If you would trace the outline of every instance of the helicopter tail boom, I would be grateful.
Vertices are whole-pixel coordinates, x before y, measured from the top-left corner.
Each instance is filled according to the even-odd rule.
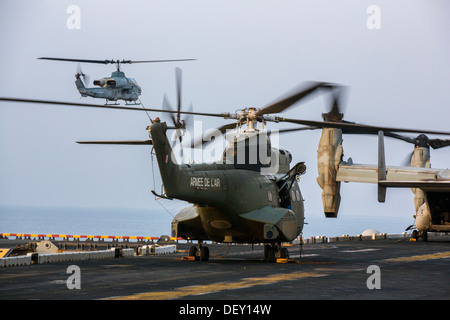
[[[150,133],[154,147],[159,169],[164,187],[165,191],[167,197],[174,197],[177,193],[177,183],[179,179],[180,174],[180,170],[172,150],[171,145],[165,133],[166,129],[166,124],[160,122],[158,118],[152,124],[150,128]]]

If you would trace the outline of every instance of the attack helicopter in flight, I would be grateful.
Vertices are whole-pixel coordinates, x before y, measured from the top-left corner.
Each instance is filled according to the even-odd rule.
[[[291,123],[303,126],[276,130],[281,133],[305,130],[322,129],[322,137],[319,143],[318,157],[319,183],[324,189],[323,198],[325,216],[336,218],[340,200],[339,193],[340,182],[336,178],[337,169],[344,166],[342,159],[342,132],[358,134],[376,134],[380,131],[390,134],[394,132],[406,132],[450,135],[450,132],[445,132],[364,125],[343,121],[339,109],[340,85],[322,82],[308,83],[274,102],[259,108],[244,108],[234,113],[205,113],[181,110],[181,72],[177,72],[178,105],[176,110],[126,107],[43,100],[0,98],[1,101],[59,105],[134,111],[163,112],[173,114],[171,125],[155,117],[147,128],[151,140],[105,141],[76,141],[82,144],[152,145],[157,160],[165,194],[157,196],[187,201],[192,205],[180,211],[174,218],[171,225],[171,236],[198,241],[198,246],[190,247],[189,254],[207,262],[210,251],[203,241],[210,240],[223,243],[264,243],[264,258],[269,261],[288,257],[289,253],[280,243],[295,240],[302,232],[304,224],[304,206],[298,177],[306,172],[305,163],[300,161],[293,164],[292,154],[287,150],[275,148],[271,143],[271,136],[275,130],[265,130],[258,128],[258,123]],[[216,129],[217,134],[223,134],[230,130],[235,130],[220,159],[213,163],[177,163],[168,135],[168,130],[182,130],[186,128],[186,121],[181,119],[181,115],[215,117],[233,121]],[[332,94],[332,109],[323,115],[324,121],[315,121],[285,118],[273,114],[282,112],[319,91]],[[201,147],[210,141],[211,134],[192,140],[190,147]]]
[[[76,62],[78,63],[75,83],[78,90],[82,97],[89,97],[105,99],[107,105],[110,101],[117,105],[117,100],[124,100],[126,104],[140,104],[138,101],[142,92],[141,88],[135,79],[126,77],[124,72],[121,69],[121,64],[152,63],[188,61],[192,61],[196,59],[157,60],[146,60],[142,61],[130,60],[97,60],[75,59],[43,57],[37,59],[56,61]],[[95,87],[88,88],[89,82],[89,76],[84,73],[81,69],[80,63],[111,64],[116,64],[116,71],[113,71],[110,77],[104,77],[98,80],[94,80],[93,84]]]

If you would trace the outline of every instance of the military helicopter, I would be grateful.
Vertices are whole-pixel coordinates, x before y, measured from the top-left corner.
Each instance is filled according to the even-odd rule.
[[[196,59],[157,60],[136,61],[128,60],[96,60],[74,59],[43,57],[37,59],[57,61],[78,62],[75,84],[82,97],[88,97],[106,99],[106,104],[111,101],[116,105],[118,100],[124,100],[126,104],[140,104],[138,101],[142,91],[135,79],[126,77],[124,72],[120,69],[121,64],[150,63],[185,61],[192,61]],[[89,77],[81,71],[80,63],[112,64],[116,64],[116,71],[112,72],[111,77],[105,77],[101,79],[93,81],[93,85],[99,87],[86,88],[89,83]]]
[[[107,108],[119,110],[166,112],[174,115],[172,126],[156,117],[147,128],[151,140],[107,141],[76,141],[82,144],[152,145],[156,156],[165,193],[160,195],[153,191],[154,195],[170,199],[180,199],[191,203],[192,205],[180,211],[174,218],[171,225],[171,236],[198,241],[198,246],[192,246],[189,251],[189,256],[194,256],[203,261],[209,260],[209,250],[204,241],[209,240],[225,243],[264,243],[264,259],[269,261],[290,256],[287,249],[281,247],[281,243],[292,241],[302,233],[304,222],[304,206],[299,184],[299,177],[307,170],[303,161],[291,166],[292,156],[289,151],[272,147],[271,140],[272,131],[257,128],[258,123],[285,122],[303,125],[303,127],[280,129],[280,133],[306,130],[323,129],[323,135],[328,135],[328,128],[358,131],[358,133],[371,133],[380,131],[393,132],[417,132],[450,135],[450,132],[429,131],[362,125],[354,123],[329,121],[338,109],[339,101],[337,92],[339,85],[322,82],[313,82],[299,88],[289,94],[261,108],[245,108],[233,113],[204,113],[181,110],[181,88],[177,87],[178,97],[177,110],[125,107],[53,101],[10,98],[0,98],[0,101],[53,104],[97,108]],[[220,160],[213,163],[186,163],[178,164],[168,137],[168,130],[178,130],[186,128],[186,121],[181,120],[181,115],[194,115],[223,118],[234,122],[219,127],[216,132],[223,133],[232,129],[236,130],[225,149]],[[314,93],[324,90],[333,94],[331,111],[324,115],[325,121],[314,121],[298,119],[289,119],[272,115],[286,110]],[[325,154],[334,161],[335,150],[326,144],[334,139],[321,140],[323,150],[318,149],[321,157]],[[191,141],[191,147],[201,147],[210,140],[210,135]],[[330,174],[320,178],[326,186]],[[181,73],[177,72],[177,86],[181,86],[179,79]],[[326,214],[331,215],[331,211],[327,213],[328,208],[324,208]],[[328,201],[328,194],[323,198]],[[338,156],[338,162],[342,159]]]

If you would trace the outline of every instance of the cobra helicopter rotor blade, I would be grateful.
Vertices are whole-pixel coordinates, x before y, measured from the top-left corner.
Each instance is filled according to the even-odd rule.
[[[119,110],[142,111],[158,112],[173,113],[177,113],[177,111],[167,110],[163,109],[149,108],[127,107],[114,105],[101,105],[80,103],[70,102],[56,101],[48,100],[30,99],[16,98],[4,97],[0,97],[0,101],[11,102],[17,102],[38,104],[59,105],[66,106],[83,107],[92,108],[115,109]],[[230,115],[227,113],[220,113],[222,114],[212,113],[193,112],[187,111],[180,111],[181,114],[205,116],[225,118]]]
[[[194,61],[198,59],[170,59],[168,60],[146,60],[142,61],[128,60],[122,60],[121,63],[127,63],[131,64],[138,63],[152,63],[167,62],[171,62],[188,61]]]
[[[40,57],[36,59],[47,60],[57,61],[76,62],[90,63],[105,64],[115,64],[118,62],[121,64],[143,63],[152,63],[167,62],[188,61],[193,61],[197,59],[181,59],[159,60],[145,60],[141,61],[125,60],[119,61],[121,60],[113,60],[115,59],[107,60],[108,59],[103,60],[81,59],[62,58],[46,57]]]
[[[106,60],[108,59],[102,60],[96,60],[84,59],[80,59],[60,58],[44,57],[40,57],[36,59],[47,60],[57,61],[76,62],[90,63],[105,64],[114,64],[117,62],[114,60]]]

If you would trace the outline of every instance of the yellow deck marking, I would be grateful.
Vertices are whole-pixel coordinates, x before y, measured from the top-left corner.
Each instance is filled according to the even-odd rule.
[[[450,251],[446,251],[448,252],[442,252],[430,254],[423,255],[419,255],[407,257],[402,257],[396,258],[386,259],[383,261],[396,262],[406,262],[419,261],[423,261],[433,259],[437,259],[450,258]]]
[[[7,249],[0,249],[0,258],[3,258],[10,250],[10,248],[5,248]]]
[[[143,293],[127,296],[117,297],[111,298],[117,300],[154,300],[171,299],[193,295],[197,295],[226,290],[231,290],[244,288],[273,283],[310,277],[317,277],[326,276],[327,274],[311,272],[303,272],[299,273],[278,274],[265,277],[246,278],[235,282],[221,282],[204,285],[200,285],[176,288],[176,289],[169,291],[164,291]]]

